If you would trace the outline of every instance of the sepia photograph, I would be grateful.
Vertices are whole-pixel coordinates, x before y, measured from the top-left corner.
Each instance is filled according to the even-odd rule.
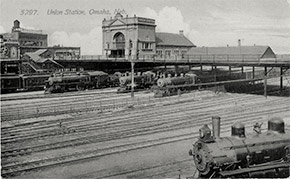
[[[0,27],[1,99],[0,103],[1,121],[1,178],[6,179],[186,179],[219,178],[290,178],[290,0],[109,0],[0,0]]]

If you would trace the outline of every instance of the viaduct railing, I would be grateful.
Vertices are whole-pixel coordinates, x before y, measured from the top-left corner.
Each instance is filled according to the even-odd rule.
[[[281,57],[275,58],[262,58],[258,55],[199,55],[167,56],[162,57],[154,55],[148,55],[130,56],[126,56],[118,58],[115,58],[103,55],[83,55],[76,61],[90,61],[95,62],[93,61],[106,62],[130,62],[132,58],[136,63],[146,63],[148,62],[170,64],[200,64],[204,65],[208,64],[212,65],[217,64],[234,64],[257,65],[265,65],[269,64],[276,65],[290,66],[290,58],[285,58]],[[65,59],[65,58],[61,60],[71,61],[71,59]]]

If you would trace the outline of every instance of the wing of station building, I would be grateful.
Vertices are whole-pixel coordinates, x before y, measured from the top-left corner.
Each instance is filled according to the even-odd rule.
[[[170,47],[168,46],[177,47],[196,47],[193,43],[182,34],[182,32],[180,32],[180,34],[167,33],[161,32],[157,32],[156,35],[156,46],[158,47],[165,46]]]

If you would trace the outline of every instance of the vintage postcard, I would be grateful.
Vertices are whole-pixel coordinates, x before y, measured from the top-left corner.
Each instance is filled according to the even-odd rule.
[[[178,179],[201,178],[284,178],[290,177],[290,9],[290,0],[114,0],[0,0],[1,121],[1,177],[11,179],[34,179],[131,178],[167,178]]]

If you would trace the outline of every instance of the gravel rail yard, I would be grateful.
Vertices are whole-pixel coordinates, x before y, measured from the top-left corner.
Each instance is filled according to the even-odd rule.
[[[18,178],[25,177],[37,178],[43,176],[47,176],[47,172],[63,170],[70,171],[66,178],[96,178],[108,177],[114,178],[134,176],[143,177],[162,177],[170,175],[189,176],[194,173],[193,163],[188,155],[183,155],[169,161],[165,160],[155,164],[147,164],[133,166],[129,163],[124,166],[119,166],[115,171],[115,163],[105,164],[96,164],[104,158],[109,158],[117,155],[126,157],[137,151],[149,150],[175,144],[172,150],[185,151],[177,146],[189,146],[198,135],[198,128],[206,123],[210,123],[211,116],[216,115],[222,117],[222,134],[229,133],[231,125],[237,121],[243,122],[249,127],[258,122],[265,122],[270,116],[277,115],[288,118],[290,117],[290,103],[288,97],[271,96],[267,98],[260,95],[244,94],[216,93],[211,91],[197,91],[187,94],[163,98],[152,98],[152,94],[144,92],[138,92],[134,100],[130,99],[128,94],[110,95],[100,93],[101,98],[92,98],[93,94],[82,96],[83,101],[76,97],[68,96],[58,97],[68,105],[72,103],[84,101],[89,104],[99,102],[103,103],[104,110],[95,110],[75,112],[58,113],[30,118],[27,116],[22,119],[2,120],[1,133],[1,141],[2,175],[9,178],[14,177]],[[61,105],[56,101],[50,101],[54,98],[39,98],[36,106],[47,106],[50,102],[54,105]],[[79,172],[73,170],[77,165],[87,166],[91,163],[100,166],[94,169],[89,167]],[[22,107],[3,103],[3,107],[10,106],[15,110]],[[63,178],[63,175],[54,172],[50,177]],[[27,105],[34,105],[32,101],[27,101]],[[112,107],[114,101],[119,104]],[[161,149],[166,150],[170,153],[170,149]],[[160,156],[166,155],[162,152]]]

